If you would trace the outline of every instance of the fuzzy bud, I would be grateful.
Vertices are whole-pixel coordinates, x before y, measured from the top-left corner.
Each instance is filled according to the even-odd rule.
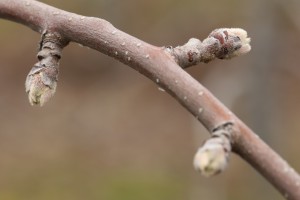
[[[221,59],[229,59],[233,57],[243,55],[249,52],[251,49],[250,43],[251,39],[247,36],[247,32],[245,30],[238,28],[221,28],[219,29],[213,30],[209,36],[210,39],[212,37],[218,40],[220,45],[219,51],[215,53],[216,57],[220,58]]]
[[[38,105],[42,106],[55,94],[58,79],[59,67],[59,61],[61,57],[61,52],[63,47],[68,44],[68,41],[63,39],[58,33],[54,33],[45,31],[42,35],[42,39],[40,43],[40,47],[37,56],[39,62],[34,65],[27,76],[25,84],[25,88],[28,95],[29,101],[31,105]]]
[[[194,158],[194,168],[203,175],[207,177],[214,175],[219,173],[225,169],[227,165],[227,157],[226,153],[221,145],[212,145],[200,148],[199,149]]]
[[[58,68],[50,67],[40,67],[39,65],[35,65],[31,70],[28,75],[26,79],[25,86],[26,91],[28,94],[29,101],[31,105],[38,105],[43,106],[54,94],[56,90],[58,75]]]

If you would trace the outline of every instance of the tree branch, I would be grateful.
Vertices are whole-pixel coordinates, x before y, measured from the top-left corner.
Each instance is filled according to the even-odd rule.
[[[233,151],[239,155],[254,167],[258,171],[284,195],[287,199],[300,200],[300,177],[286,162],[267,145],[241,121],[205,88],[182,69],[200,62],[207,62],[215,58],[229,58],[237,54],[246,52],[250,50],[249,41],[247,38],[242,38],[234,31],[229,33],[230,29],[218,29],[209,36],[207,41],[212,39],[216,42],[208,43],[197,41],[197,50],[188,45],[176,48],[166,48],[156,47],[127,34],[117,29],[108,22],[99,18],[87,17],[64,11],[33,0],[0,0],[0,17],[23,24],[42,34],[46,32],[58,35],[65,42],[76,42],[94,49],[115,58],[146,76],[165,90],[175,98],[205,126],[212,134],[212,139],[216,136],[215,131],[225,130],[221,133],[226,133],[225,139],[230,137],[230,143]],[[207,56],[203,51],[205,44],[215,44],[219,45]],[[217,137],[222,137],[224,140],[224,134],[217,134]],[[230,124],[230,132],[225,128]],[[221,146],[228,142],[220,142]],[[232,46],[225,46],[230,43]],[[226,40],[224,44],[224,37]]]

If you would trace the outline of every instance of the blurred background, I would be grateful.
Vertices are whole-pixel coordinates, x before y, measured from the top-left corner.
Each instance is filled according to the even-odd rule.
[[[246,163],[236,155],[232,155],[229,167],[224,173],[212,178],[204,178],[194,171],[192,164],[193,157],[197,149],[208,136],[207,132],[197,120],[167,94],[159,91],[156,85],[132,69],[98,52],[71,43],[63,52],[58,87],[55,97],[42,108],[29,106],[24,87],[25,78],[32,65],[37,62],[36,55],[40,35],[24,26],[0,19],[0,112],[0,200],[51,200],[55,199],[72,200],[120,200],[151,200],[180,199],[237,200],[267,199],[278,200],[283,199],[276,190]],[[226,61],[220,60],[192,67],[188,71],[193,77],[202,83],[273,148],[287,160],[296,170],[300,171],[299,148],[300,130],[300,71],[299,66],[300,44],[300,0],[254,0],[250,1],[240,0],[213,1],[209,0],[167,0],[163,1],[115,0],[44,0],[44,2],[62,9],[84,15],[104,18],[120,29],[152,44],[159,46],[170,45],[175,46],[185,44],[191,36],[203,40],[214,29],[224,27],[238,27],[246,29],[252,40],[252,51],[247,55]]]

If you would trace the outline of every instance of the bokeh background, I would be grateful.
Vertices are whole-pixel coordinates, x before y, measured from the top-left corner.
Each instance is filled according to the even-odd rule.
[[[24,88],[25,77],[36,60],[36,52],[40,35],[24,26],[7,21],[0,20],[0,157],[0,200],[51,200],[55,199],[72,200],[120,200],[206,199],[213,200],[238,200],[267,199],[278,200],[283,199],[276,190],[245,162],[235,155],[231,156],[230,166],[224,173],[212,178],[203,178],[193,170],[192,161],[196,150],[208,136],[207,132],[198,121],[167,94],[159,91],[156,85],[130,68],[100,53],[72,43],[64,49],[57,92],[54,98],[42,108],[30,106]],[[170,45],[175,46],[184,44],[190,37],[196,37],[202,40],[215,28],[228,27],[238,27],[246,29],[252,39],[252,51],[247,55],[227,61],[219,60],[189,68],[188,72],[207,87],[262,138],[289,162],[296,170],[300,171],[299,153],[300,111],[300,71],[299,67],[300,45],[300,0],[224,0],[184,0],[147,1],[131,0],[44,0],[44,2],[65,10],[89,16],[101,17],[111,22],[118,28],[141,39],[158,46]]]

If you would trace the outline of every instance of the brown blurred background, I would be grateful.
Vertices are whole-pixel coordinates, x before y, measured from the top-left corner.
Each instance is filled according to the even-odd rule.
[[[180,200],[184,199],[235,200],[271,199],[276,200],[283,199],[276,190],[245,162],[235,155],[232,155],[229,168],[221,175],[208,179],[202,177],[193,170],[192,161],[196,150],[208,135],[206,131],[189,113],[167,94],[159,91],[157,86],[130,68],[98,52],[72,44],[64,49],[57,92],[54,98],[42,108],[30,106],[24,88],[25,77],[36,60],[36,49],[41,36],[24,26],[0,19],[0,111],[0,200],[51,200],[55,199],[72,200],[128,200],[163,200],[167,199]],[[44,2],[65,10],[85,15],[105,18],[118,28],[141,39],[158,46],[171,45],[182,45],[192,37],[203,39],[215,28],[228,27],[238,27],[246,29],[252,39],[252,50],[248,55],[227,61],[216,61],[189,68],[188,72],[207,87],[291,164],[296,170],[300,171],[299,151],[300,111],[300,71],[299,67],[300,45],[300,2],[296,0],[255,0],[251,1],[241,0],[212,1],[208,0],[164,1],[114,0],[44,0]]]

